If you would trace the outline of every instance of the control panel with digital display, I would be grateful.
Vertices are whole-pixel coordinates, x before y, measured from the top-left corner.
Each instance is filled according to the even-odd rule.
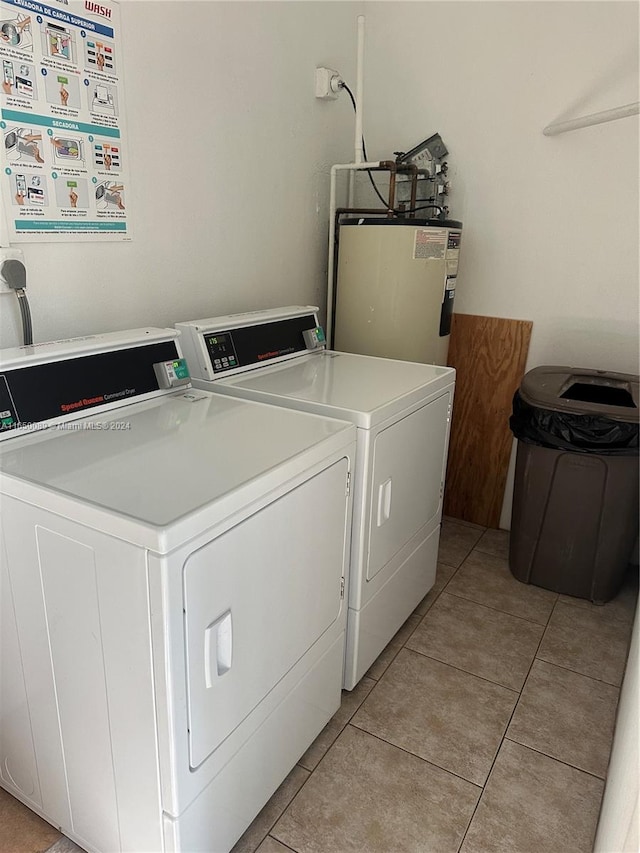
[[[175,340],[161,342],[153,341],[136,346],[95,353],[83,353],[78,356],[30,365],[26,364],[2,369],[0,373],[0,435],[4,438],[6,434],[22,428],[34,429],[36,425],[68,415],[77,417],[110,403],[126,404],[161,389],[154,366],[158,363],[177,366],[173,370],[174,375],[186,373],[186,384],[189,380],[185,360],[179,357]]]
[[[205,335],[205,342],[210,356],[211,364],[215,373],[231,369],[238,366],[238,360],[231,332],[221,332]]]
[[[305,353],[309,348],[314,349],[325,345],[320,339],[322,332],[312,313],[270,322],[265,322],[218,331],[203,332],[202,336],[214,376],[233,370],[250,367],[279,359]],[[307,332],[313,332],[315,342],[312,347],[307,340]]]

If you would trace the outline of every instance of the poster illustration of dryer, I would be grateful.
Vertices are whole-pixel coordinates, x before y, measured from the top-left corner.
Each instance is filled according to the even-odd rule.
[[[40,208],[50,205],[47,180],[44,175],[18,172],[12,174],[13,192],[12,204],[21,208],[34,206]],[[89,183],[86,178],[77,177],[73,178],[57,175],[53,182],[56,207],[87,211],[91,205]],[[98,214],[125,210],[125,186],[117,181],[104,181],[97,184],[94,189],[95,208]]]
[[[60,168],[85,168],[85,141],[81,134],[70,134],[58,135],[50,131],[43,137],[41,127],[29,127],[11,126],[4,130],[4,144],[6,161],[11,165],[30,164],[45,164]],[[46,145],[48,138],[50,145]]]
[[[4,131],[4,144],[6,160],[9,164],[8,172],[12,182],[12,204],[21,207],[43,207],[49,204],[46,177],[43,172],[43,164],[52,168],[56,205],[62,208],[87,209],[91,206],[91,196],[87,174],[87,147],[91,146],[93,166],[99,175],[110,171],[115,177],[106,181],[93,177],[93,196],[96,212],[125,211],[124,185],[117,175],[122,167],[120,143],[110,140],[96,138],[90,134],[86,140],[81,134],[56,135],[50,132],[44,135],[39,128],[12,126]]]
[[[11,176],[13,197],[12,204],[20,208],[42,208],[50,204],[47,177],[41,174],[28,173],[26,170],[22,172],[14,172]],[[53,182],[55,203],[58,208],[85,211],[91,207],[91,193],[89,181],[83,177],[69,177],[57,175]],[[125,212],[125,186],[117,181],[109,180],[98,183],[92,187],[96,213]]]
[[[22,208],[29,207],[41,208],[49,205],[48,179],[45,175],[23,171],[12,172],[12,205]],[[56,174],[53,184],[56,207],[80,210],[88,210],[91,206],[90,183],[85,177],[70,177]],[[92,187],[96,212],[100,213],[125,211],[125,184],[112,180],[98,182]]]
[[[4,152],[6,161],[10,164],[41,164],[45,163],[42,133],[41,128],[33,127],[9,126],[4,128]]]
[[[37,208],[41,208],[49,204],[48,197],[47,178],[43,175],[30,173],[24,172],[17,172],[12,174],[13,188],[12,204],[20,208],[34,206]]]

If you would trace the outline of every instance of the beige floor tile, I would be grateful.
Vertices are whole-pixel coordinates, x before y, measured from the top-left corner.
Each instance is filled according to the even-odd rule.
[[[479,788],[395,747],[349,725],[340,736],[302,790],[288,808],[270,834],[299,853],[425,853],[430,850],[439,853],[456,853],[480,794]]]
[[[435,582],[433,587],[416,608],[414,613],[422,617],[426,614],[457,570],[453,567],[443,563],[438,563]]]
[[[406,647],[481,677],[515,690],[522,688],[534,658],[544,631],[544,627],[525,620],[443,592],[406,644]]]
[[[267,835],[278,819],[309,777],[309,772],[300,766],[296,766],[286,778],[241,837],[232,849],[231,853],[253,853]]]
[[[352,720],[353,724],[477,785],[484,785],[518,698],[517,693],[403,648]]]
[[[631,624],[612,617],[600,607],[582,608],[558,601],[545,633],[537,655],[540,659],[620,687],[625,666],[631,630]]]
[[[59,832],[16,799],[0,788],[0,853],[42,853],[62,837]]]
[[[268,836],[257,849],[256,853],[290,853],[291,848],[286,847],[270,836]]]
[[[592,774],[605,778],[612,741],[619,690],[615,687],[542,661],[536,660],[533,666],[507,732],[508,738]]]
[[[414,613],[407,620],[370,668],[365,676],[373,679],[377,681],[384,673],[392,661],[407,641],[420,622],[420,616]]]
[[[473,550],[447,586],[447,592],[522,618],[541,624],[546,625],[558,595],[554,593],[516,580],[511,573],[506,559]]]
[[[455,520],[443,519],[441,528],[438,561],[454,567],[459,567],[474,547],[482,535],[484,528],[469,525]]]
[[[560,594],[559,601],[589,610],[596,608],[602,613],[606,613],[609,618],[622,620],[629,623],[633,622],[638,599],[638,569],[636,567],[627,573],[622,586],[617,596],[603,605],[595,605],[588,600]]]
[[[303,756],[298,763],[310,771],[314,770],[319,762],[358,709],[376,683],[374,680],[365,676],[358,683],[352,691],[342,691],[341,704],[339,709]]]
[[[508,558],[510,532],[505,530],[487,529],[478,542],[475,547],[476,550],[506,559]]]
[[[461,849],[461,853],[591,853],[604,784],[601,780],[506,739],[503,744]]]

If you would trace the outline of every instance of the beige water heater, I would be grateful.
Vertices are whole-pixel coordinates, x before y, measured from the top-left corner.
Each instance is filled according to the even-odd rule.
[[[462,223],[448,220],[391,219],[353,217],[340,223],[333,346],[336,350],[426,363],[446,365],[459,257]]]

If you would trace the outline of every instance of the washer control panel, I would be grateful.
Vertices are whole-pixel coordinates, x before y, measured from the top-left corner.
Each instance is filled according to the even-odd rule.
[[[205,340],[210,357],[214,372],[219,372],[231,369],[238,366],[238,357],[231,332],[222,332],[206,336]]]

